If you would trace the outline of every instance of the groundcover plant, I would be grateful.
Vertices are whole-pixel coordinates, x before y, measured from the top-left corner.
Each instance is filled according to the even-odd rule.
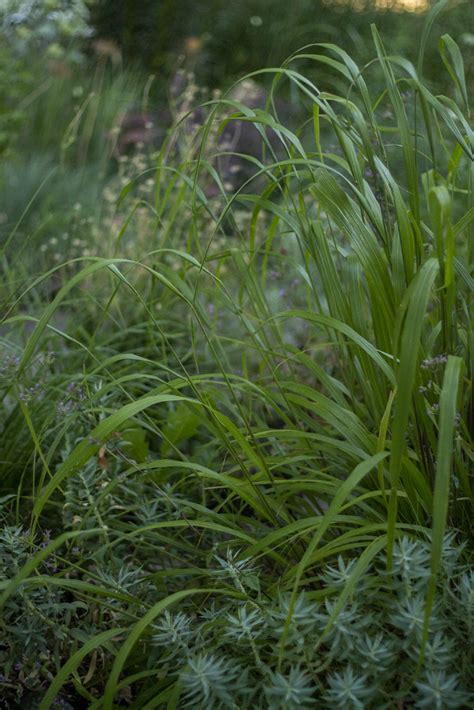
[[[272,81],[266,108],[250,108],[232,92],[204,104],[206,119],[192,129],[193,108],[183,102],[178,123],[159,150],[121,157],[119,171],[105,189],[100,214],[80,223],[88,251],[28,274],[15,254],[23,215],[3,244],[3,268],[8,284],[2,328],[2,392],[0,584],[0,682],[3,707],[119,708],[199,707],[226,708],[462,708],[471,706],[474,578],[471,569],[472,497],[470,432],[472,357],[473,140],[462,55],[451,36],[441,36],[438,48],[453,85],[452,96],[435,96],[423,78],[424,46],[440,5],[428,15],[417,67],[401,57],[388,55],[375,27],[373,61],[361,68],[338,45],[309,45],[278,68],[259,71],[245,81]],[[229,122],[252,130],[262,143],[261,155],[238,155],[218,138]],[[345,90],[322,93],[297,67],[302,60],[331,66]],[[279,120],[277,96],[290,84],[307,116],[298,131]]]

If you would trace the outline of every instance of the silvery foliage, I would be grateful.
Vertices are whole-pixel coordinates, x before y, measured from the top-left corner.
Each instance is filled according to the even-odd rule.
[[[474,633],[474,575],[463,566],[463,546],[458,544],[453,533],[444,539],[442,563],[422,667],[416,676],[422,641],[426,593],[430,578],[430,541],[404,536],[395,543],[392,575],[387,574],[385,553],[380,553],[358,581],[344,606],[337,612],[337,599],[352,578],[358,558],[352,554],[335,558],[320,573],[315,592],[301,592],[293,602],[288,591],[268,590],[265,574],[256,560],[237,547],[229,547],[217,536],[209,541],[206,565],[211,584],[226,585],[230,595],[211,597],[201,606],[188,601],[167,611],[152,623],[143,644],[148,668],[173,677],[181,687],[181,700],[190,707],[215,708],[299,708],[312,707],[333,708],[390,707],[394,700],[408,702],[419,707],[465,707],[470,663],[467,639]],[[174,518],[184,505],[178,490],[152,487],[144,494],[132,478],[121,478],[120,473],[90,471],[90,480],[84,471],[68,480],[66,495],[68,508],[65,522],[80,515],[82,527],[94,526],[126,508],[139,526]],[[177,578],[167,592],[178,591],[194,581]],[[137,581],[146,574],[147,560],[142,558]],[[145,590],[129,589],[143,599]],[[155,600],[152,588],[147,600],[151,605]],[[137,549],[133,562],[137,565]]]
[[[290,592],[274,590],[268,595],[266,578],[257,561],[236,547],[229,547],[217,537],[208,550],[207,571],[213,581],[229,588],[229,597],[211,596],[202,607],[188,601],[166,612],[154,621],[144,642],[148,668],[171,675],[181,687],[181,701],[190,707],[213,708],[299,708],[312,707],[333,708],[390,707],[394,700],[408,702],[419,707],[465,707],[470,662],[467,641],[474,631],[474,575],[464,568],[462,548],[451,533],[444,540],[442,565],[422,667],[416,676],[422,641],[426,593],[430,578],[430,541],[404,536],[395,543],[392,575],[387,575],[385,553],[380,553],[357,583],[342,609],[336,610],[337,599],[352,578],[358,558],[350,555],[333,559],[319,574],[318,593],[300,593],[292,603]],[[110,473],[103,472],[85,485],[84,475],[68,482],[68,516],[84,515],[85,492],[88,488],[98,510],[87,509],[91,525],[112,516],[118,505],[133,511],[138,525],[172,518],[183,505],[178,491],[147,490],[148,506],[135,497],[134,481],[111,476],[112,489],[103,486]],[[181,590],[186,582],[178,579],[168,592]],[[280,643],[286,634],[284,648]]]
[[[253,708],[271,710],[312,708],[389,708],[401,703],[420,708],[464,708],[471,702],[467,692],[472,661],[469,652],[469,639],[473,634],[474,575],[463,566],[463,551],[451,534],[445,538],[443,560],[423,663],[417,671],[421,648],[426,594],[429,581],[430,545],[422,540],[405,537],[398,539],[393,555],[393,575],[387,575],[384,554],[380,554],[357,582],[340,611],[336,601],[353,574],[356,558],[353,554],[333,560],[320,573],[313,587],[292,600],[290,592],[271,588],[260,561],[246,555],[244,550],[230,546],[216,534],[209,542],[206,586],[228,589],[228,594],[210,594],[204,604],[190,597],[154,618],[137,645],[136,669],[149,671],[179,689],[180,706],[194,708]],[[96,545],[91,537],[75,540],[71,552],[84,568],[82,579],[110,591],[110,597],[103,597],[105,613],[97,615],[93,606],[54,586],[25,584],[10,598],[4,611],[9,631],[3,636],[5,681],[21,691],[26,681],[38,694],[46,688],[45,674],[56,656],[66,662],[72,643],[81,643],[107,628],[133,625],[166,593],[173,593],[196,583],[194,578],[170,576],[165,592],[157,590],[153,573],[162,553],[157,546],[103,545],[116,516],[133,529],[137,525],[171,519],[184,504],[178,492],[150,486],[146,493],[154,507],[144,510],[143,483],[114,471],[84,469],[67,481],[65,528],[107,526]],[[6,522],[0,537],[0,568],[17,573],[33,551],[50,544],[48,530],[38,539]],[[51,554],[40,569],[42,575],[61,576],[62,555]],[[184,544],[180,566],[195,567],[194,551],[187,560]],[[181,543],[192,540],[192,529],[183,528]],[[103,659],[105,679],[114,657]],[[25,659],[39,659],[41,666],[27,665]]]
[[[181,685],[181,698],[189,707],[206,708],[352,708],[356,710],[393,707],[394,702],[403,702],[419,708],[464,708],[471,701],[467,690],[470,661],[467,644],[472,628],[473,577],[461,564],[462,547],[456,546],[452,534],[445,538],[443,565],[422,666],[417,674],[421,648],[426,594],[430,570],[430,548],[428,542],[404,537],[397,542],[394,552],[394,575],[386,575],[384,554],[380,555],[355,587],[353,596],[338,613],[334,614],[337,597],[351,577],[355,560],[341,558],[326,568],[320,577],[321,583],[335,592],[323,601],[315,601],[311,594],[301,593],[293,603],[288,593],[281,593],[275,599],[256,593],[252,578],[250,587],[245,579],[249,568],[254,576],[260,574],[252,560],[240,559],[236,551],[214,555],[217,579],[226,578],[230,586],[246,594],[247,600],[216,600],[201,611],[186,610],[166,614],[153,628],[152,643],[156,653],[150,656],[150,665],[165,669],[171,662]]]

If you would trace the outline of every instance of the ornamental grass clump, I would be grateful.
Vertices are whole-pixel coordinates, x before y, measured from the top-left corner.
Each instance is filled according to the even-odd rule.
[[[170,134],[153,162],[154,185],[137,194],[143,173],[124,186],[119,196],[115,236],[93,253],[64,264],[70,275],[54,290],[45,287],[63,267],[56,265],[20,286],[15,280],[1,332],[4,365],[0,381],[4,422],[0,453],[5,531],[0,552],[7,571],[0,580],[2,680],[6,701],[46,709],[58,702],[89,708],[139,707],[374,708],[401,706],[456,708],[469,707],[472,661],[472,483],[470,471],[472,248],[474,138],[469,122],[470,109],[461,53],[452,38],[444,34],[438,47],[454,88],[450,96],[434,96],[423,77],[425,45],[442,3],[431,10],[416,67],[404,58],[388,55],[375,28],[373,61],[361,68],[339,47],[327,44],[307,47],[279,68],[254,73],[252,80],[271,79],[266,109],[254,109],[226,95],[203,106],[209,118],[192,136],[181,124]],[[251,174],[237,190],[219,175],[219,132],[231,121],[251,124],[261,139],[262,156],[231,156],[247,163]],[[298,130],[280,122],[275,97],[289,83],[308,113]],[[337,71],[345,90],[322,92],[297,68],[302,57]],[[29,628],[42,642],[31,656]],[[186,154],[179,148],[179,130],[186,130]],[[149,216],[134,220],[138,204]]]

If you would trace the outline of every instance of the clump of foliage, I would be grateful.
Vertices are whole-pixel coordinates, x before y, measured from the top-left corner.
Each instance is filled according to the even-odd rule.
[[[0,542],[2,567],[18,573],[32,555],[43,556],[34,576],[24,579],[4,607],[1,657],[3,698],[35,706],[48,707],[55,696],[74,704],[76,695],[61,672],[54,679],[56,666],[71,656],[71,670],[82,662],[81,644],[120,636],[132,622],[137,632],[128,651],[130,682],[120,685],[119,697],[140,707],[173,697],[188,706],[290,708],[319,706],[349,708],[388,706],[398,701],[414,703],[416,707],[457,708],[468,705],[471,659],[473,575],[463,563],[463,550],[451,535],[444,539],[442,562],[437,582],[437,602],[431,617],[428,638],[424,638],[426,595],[431,576],[429,542],[402,536],[393,549],[393,575],[387,575],[385,553],[377,546],[370,558],[339,556],[313,579],[313,592],[301,592],[292,608],[291,595],[275,588],[271,571],[225,546],[225,540],[217,531],[206,552],[206,584],[213,599],[211,604],[184,596],[179,576],[167,583],[169,599],[183,599],[177,609],[167,605],[162,615],[155,617],[158,605],[153,603],[164,572],[152,572],[150,553],[156,540],[151,531],[173,519],[183,507],[182,497],[170,488],[153,495],[139,481],[114,484],[96,472],[93,477],[81,472],[66,498],[68,527],[77,527],[84,514],[83,500],[87,501],[88,525],[102,527],[104,534],[81,541],[75,537],[67,557],[76,562],[65,577],[62,547],[48,554],[50,530],[37,537],[17,526],[5,525]],[[84,667],[83,694],[92,705],[112,666],[118,666],[109,643]],[[121,543],[109,548],[109,531],[117,530],[122,509],[127,509],[128,525],[142,525],[141,544],[133,554]],[[180,544],[181,564],[193,568],[193,551]],[[143,626],[139,619],[149,617],[149,624]]]
[[[0,55],[0,154],[11,148],[12,139],[24,126],[28,119],[28,111],[38,95],[43,94],[51,80],[44,68],[48,63],[51,72],[62,69],[59,62],[67,58],[67,62],[78,63],[84,58],[79,48],[79,42],[93,34],[93,30],[89,22],[89,10],[83,1],[66,2],[62,0],[4,0],[0,6],[0,26],[3,40]],[[40,56],[43,70],[39,71],[35,61]]]
[[[337,45],[317,46],[291,58],[276,72],[266,108],[251,108],[233,93],[211,101],[204,124],[191,128],[185,114],[158,151],[140,149],[123,161],[103,193],[103,211],[93,217],[87,250],[61,263],[46,250],[27,267],[15,254],[15,226],[3,249],[2,268],[6,274],[0,379],[3,430],[0,442],[4,528],[0,553],[8,572],[0,582],[5,698],[45,709],[56,703],[89,708],[187,706],[206,707],[389,707],[393,701],[427,707],[462,707],[469,703],[472,621],[472,550],[472,481],[470,472],[472,247],[474,141],[461,51],[449,35],[442,36],[440,54],[453,84],[451,97],[432,94],[424,77],[424,53],[435,6],[421,40],[417,65],[388,53],[374,28],[375,61],[361,68]],[[240,155],[217,139],[229,124],[251,125],[262,147],[260,154]],[[281,122],[276,96],[286,81],[309,117],[297,132]],[[345,90],[324,92],[298,69],[300,60],[331,66]],[[243,177],[238,184],[224,177],[229,158]]]

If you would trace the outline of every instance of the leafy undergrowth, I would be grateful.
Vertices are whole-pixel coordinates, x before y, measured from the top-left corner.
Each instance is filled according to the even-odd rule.
[[[94,544],[90,538],[70,541],[66,554],[43,554],[36,578],[31,578],[5,603],[3,621],[11,631],[7,647],[2,650],[3,686],[7,696],[34,708],[42,698],[42,707],[112,707],[110,685],[102,698],[103,685],[127,666],[126,676],[114,687],[119,706],[160,707],[173,698],[183,707],[342,708],[351,707],[391,707],[397,702],[423,708],[468,707],[468,677],[474,660],[468,650],[472,632],[472,573],[461,563],[462,551],[452,537],[446,537],[427,645],[423,641],[425,599],[430,579],[430,546],[426,541],[400,537],[393,550],[393,575],[387,575],[383,539],[369,545],[361,556],[341,555],[311,579],[311,591],[299,593],[290,617],[291,597],[276,580],[273,567],[225,546],[225,535],[215,529],[196,559],[194,525],[200,521],[187,510],[185,531],[171,521],[183,521],[186,502],[177,490],[163,490],[160,502],[137,480],[120,482],[112,492],[110,480],[86,481],[79,474],[68,495],[68,516],[83,517],[84,490],[99,500],[94,513],[112,530],[140,529],[140,535],[111,547],[106,533]],[[2,536],[2,563],[6,569],[19,569],[28,562],[33,549],[42,552],[50,543],[48,530],[36,542],[19,527],[5,526]],[[170,555],[157,547],[157,532],[166,539],[171,527],[174,533],[173,550],[179,549],[179,566],[150,563],[150,547],[161,561]],[[77,692],[67,683],[67,674],[80,667],[87,646],[91,655],[73,681]],[[128,508],[127,520],[118,525],[119,514],[109,518],[111,510]],[[55,669],[58,658],[72,658],[58,675]],[[123,651],[115,655],[109,643],[123,643]]]
[[[3,514],[0,648],[4,705],[78,708],[153,707],[467,707],[470,698],[473,579],[469,572],[472,513],[470,415],[471,411],[472,187],[474,142],[460,51],[446,34],[439,47],[453,85],[453,97],[434,96],[423,80],[423,34],[417,69],[400,57],[388,57],[374,28],[375,61],[362,69],[333,44],[305,49],[304,60],[330,64],[346,84],[346,93],[321,93],[298,69],[298,55],[279,69],[258,73],[273,79],[266,109],[250,109],[232,92],[203,106],[207,121],[191,130],[185,111],[157,154],[145,151],[124,160],[104,192],[100,214],[79,225],[87,250],[60,263],[58,240],[27,263],[16,246],[18,224],[3,247],[7,313],[2,322],[3,365],[0,374],[3,414],[0,460]],[[292,83],[309,115],[296,132],[279,122],[276,94],[285,81]],[[218,138],[230,123],[240,132],[249,124],[262,145],[261,155],[238,155]],[[384,81],[385,91],[372,96],[370,87]]]

